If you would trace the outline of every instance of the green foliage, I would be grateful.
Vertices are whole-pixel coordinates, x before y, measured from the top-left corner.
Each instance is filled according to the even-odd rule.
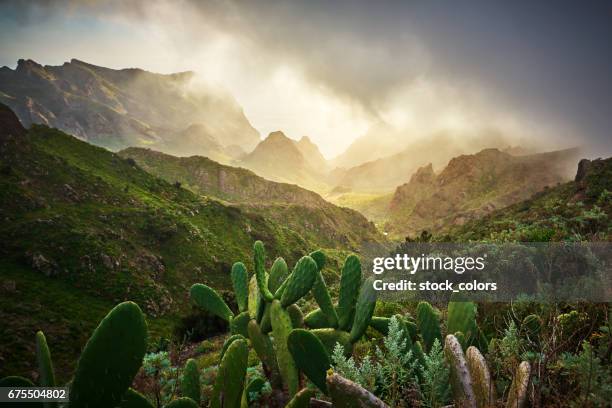
[[[367,389],[372,392],[375,392],[376,382],[376,368],[369,355],[366,355],[358,365],[353,357],[347,357],[344,348],[340,343],[336,343],[331,358],[335,372]]]
[[[194,359],[188,359],[183,370],[181,382],[180,386],[182,395],[190,398],[198,404],[199,404],[201,395],[200,386],[200,376],[199,372],[198,367]]]
[[[246,340],[236,340],[230,344],[220,364],[212,394],[210,401],[210,408],[240,408],[241,399],[245,380],[248,359],[248,349]]]
[[[314,329],[310,331],[317,336],[324,346],[329,355],[332,353],[334,348],[338,343],[342,345],[345,351],[344,351],[346,355],[351,355],[353,348],[353,344],[350,340],[350,334],[344,331],[328,328],[324,328],[320,329]]]
[[[142,364],[147,345],[147,326],[143,315],[139,307],[134,302],[124,302],[112,309],[109,313],[100,323],[85,346],[80,358],[70,392],[70,406],[74,408],[83,407],[93,408],[115,406],[120,403],[122,396],[130,386],[135,375]]]
[[[411,387],[419,383],[416,377],[419,370],[419,363],[414,357],[408,342],[409,338],[402,329],[400,321],[397,317],[392,317],[389,324],[389,334],[383,339],[384,349],[376,347],[376,372],[377,382],[380,387],[380,395],[392,406],[396,406],[400,405],[402,396]]]
[[[172,366],[168,351],[161,351],[154,353],[149,353],[144,356],[142,368],[147,379],[153,384],[151,392],[153,398],[158,404],[170,402],[177,393],[179,373],[177,368]]]
[[[232,266],[231,275],[232,284],[234,290],[239,311],[244,312],[248,309],[248,276],[245,265],[241,262],[237,262]]]
[[[233,318],[233,313],[218,293],[214,289],[202,284],[194,284],[190,290],[190,297],[195,304],[221,318],[229,322]]]
[[[576,355],[568,353],[564,353],[561,357],[558,364],[566,376],[571,376],[577,384],[578,392],[572,400],[572,405],[577,407],[592,406],[604,406],[612,400],[612,367],[604,362],[595,353],[592,346],[587,342],[583,342],[581,352]]]
[[[424,356],[424,364],[420,367],[422,380],[420,386],[420,392],[422,396],[422,402],[424,407],[431,408],[439,408],[448,404],[450,397],[449,370],[445,363],[444,354],[439,338],[435,338],[428,353]]]
[[[326,379],[327,370],[331,367],[331,362],[328,354],[320,340],[308,330],[300,329],[293,329],[288,338],[288,348],[298,369],[300,369],[323,393],[327,394]]]

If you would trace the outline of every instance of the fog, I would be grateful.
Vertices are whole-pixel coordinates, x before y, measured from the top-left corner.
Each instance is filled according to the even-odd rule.
[[[59,64],[71,57],[114,68],[136,67],[163,73],[192,70],[199,74],[198,82],[222,88],[234,97],[261,136],[278,129],[295,139],[307,134],[329,159],[343,152],[356,138],[368,134],[392,144],[404,145],[443,132],[468,140],[485,129],[504,136],[511,144],[526,144],[544,149],[584,145],[594,153],[609,153],[606,91],[611,81],[603,75],[597,88],[590,85],[596,78],[579,78],[601,69],[590,62],[576,63],[573,53],[591,38],[581,31],[570,45],[563,35],[552,36],[546,29],[546,21],[562,32],[567,17],[542,10],[518,10],[499,4],[495,11],[484,3],[458,4],[456,10],[423,3],[309,2],[155,1],[47,1],[24,4],[3,2],[0,23],[1,64],[13,66],[18,58],[31,58],[43,64]],[[596,37],[600,41],[579,55],[604,65],[609,62],[607,39]],[[596,26],[600,21],[585,13],[572,23]],[[539,15],[542,21],[532,21],[525,18],[529,13]],[[524,39],[521,35],[532,32],[543,36]],[[560,48],[567,59],[559,59],[554,50]]]

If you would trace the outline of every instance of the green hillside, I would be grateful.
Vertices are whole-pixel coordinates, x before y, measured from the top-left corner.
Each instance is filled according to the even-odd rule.
[[[373,224],[356,211],[331,204],[315,193],[295,185],[270,181],[258,176],[249,170],[223,165],[204,157],[196,156],[181,158],[142,148],[129,148],[118,153],[125,158],[131,158],[143,169],[172,183],[179,182],[183,186],[197,193],[210,197],[214,197],[236,205],[245,211],[258,213],[297,232],[309,241],[328,248],[350,248],[357,251],[362,242],[376,242],[383,239]]]
[[[441,238],[445,240],[462,241],[489,239],[504,241],[549,241],[572,240],[607,241],[612,240],[612,220],[609,216],[612,212],[612,157],[604,160],[582,160],[579,164],[576,180],[539,192],[529,199],[502,209],[495,211],[479,220],[471,221],[462,226],[453,228],[448,235]]]
[[[0,227],[0,286],[3,314],[0,325],[0,361],[15,363],[2,365],[0,376],[6,373],[22,373],[31,367],[33,361],[16,359],[14,353],[24,351],[22,340],[31,338],[38,328],[63,333],[62,360],[73,361],[85,339],[71,334],[71,330],[87,332],[111,304],[127,299],[137,302],[147,313],[154,327],[159,326],[158,333],[169,334],[171,317],[185,312],[187,305],[187,288],[194,282],[204,282],[219,287],[228,287],[230,267],[236,259],[243,259],[250,269],[252,243],[258,239],[266,241],[270,260],[281,255],[293,264],[300,255],[320,246],[320,242],[312,241],[254,210],[249,211],[201,196],[145,172],[134,161],[78,140],[60,131],[36,124],[26,132],[11,111],[4,107],[0,111],[0,216],[3,221]]]

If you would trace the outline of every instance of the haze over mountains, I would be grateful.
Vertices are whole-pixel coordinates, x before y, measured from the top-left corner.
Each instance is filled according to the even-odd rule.
[[[126,69],[116,70],[97,66],[74,59],[59,66],[43,66],[31,60],[19,60],[15,70],[5,67],[0,68],[0,102],[7,104],[17,115],[25,126],[32,124],[45,124],[65,131],[91,143],[115,150],[133,146],[148,146],[176,154],[198,154],[221,158],[238,156],[253,149],[259,141],[259,134],[250,124],[240,107],[232,97],[220,90],[193,83],[194,73],[188,72],[166,75],[157,74],[138,69]]]
[[[332,160],[327,160],[309,138],[292,139],[279,130],[271,133],[262,140],[234,99],[219,89],[195,84],[194,73],[188,72],[166,75],[157,74],[138,69],[108,69],[74,59],[60,66],[43,66],[31,60],[19,60],[16,70],[5,67],[0,69],[0,100],[12,108],[25,126],[37,123],[59,128],[85,141],[114,150],[137,147],[153,150],[127,149],[122,155],[132,155],[148,171],[171,182],[179,181],[195,191],[242,206],[269,204],[263,211],[268,211],[272,202],[326,210],[330,217],[345,219],[348,215],[330,208],[326,200],[361,211],[394,236],[417,233],[419,229],[439,230],[525,198],[548,185],[567,180],[562,167],[573,168],[576,156],[570,152],[526,157],[532,146],[520,145],[509,148],[516,140],[493,129],[485,129],[465,135],[448,132],[408,137],[381,121],[352,143],[346,151]],[[268,216],[282,213],[278,208]],[[320,196],[302,188],[318,192]]]

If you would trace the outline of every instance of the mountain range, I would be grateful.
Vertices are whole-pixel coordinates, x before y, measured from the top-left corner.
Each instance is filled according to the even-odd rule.
[[[32,124],[43,124],[60,129],[90,143],[116,150],[132,146],[148,146],[179,155],[200,154],[226,160],[232,159],[252,150],[260,139],[259,134],[251,125],[238,104],[231,96],[221,90],[195,81],[195,73],[189,72],[164,75],[133,68],[116,70],[98,66],[73,59],[60,66],[41,65],[31,60],[19,60],[15,70],[5,67],[0,68],[0,101],[10,107],[26,127]]]

